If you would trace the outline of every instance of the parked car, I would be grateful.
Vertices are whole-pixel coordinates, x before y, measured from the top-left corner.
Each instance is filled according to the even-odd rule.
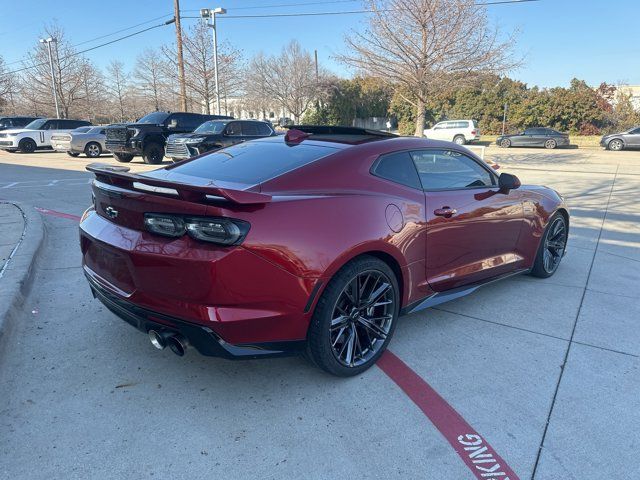
[[[40,117],[24,116],[14,116],[12,117],[0,117],[0,131],[11,129],[22,128]]]
[[[603,136],[600,142],[601,146],[609,150],[618,151],[628,148],[640,148],[640,125],[620,133],[617,133]]]
[[[130,162],[136,155],[142,155],[144,162],[150,164],[159,164],[163,160],[166,141],[167,137],[172,134],[193,132],[196,128],[207,120],[232,118],[227,116],[208,115],[180,112],[153,112],[130,124],[121,124],[111,125],[105,128],[106,138],[105,147],[112,152],[115,158],[120,162]]]
[[[49,119],[43,118],[35,120],[27,125],[22,129],[11,129],[0,132],[0,148],[12,152],[19,151],[25,153],[31,153],[39,149],[51,149],[51,135],[63,132],[69,132],[79,127],[93,125],[88,121],[65,119]]]
[[[165,149],[165,155],[175,161],[181,160],[210,151],[254,139],[276,135],[274,129],[266,122],[254,120],[210,120],[199,126],[193,133],[183,134],[175,134],[168,137]]]
[[[393,335],[399,315],[414,312],[472,292],[485,283],[523,272],[546,278],[556,273],[565,252],[570,215],[562,197],[554,189],[538,186],[521,186],[517,176],[497,172],[468,150],[455,144],[356,128],[307,126],[289,130],[286,134],[238,144],[156,170],[138,174],[127,173],[128,167],[94,164],[87,167],[96,177],[93,185],[94,205],[81,216],[80,231],[84,273],[95,296],[110,310],[147,335],[155,347],[183,355],[190,345],[202,354],[230,358],[259,358],[303,352],[324,370],[339,376],[357,375],[378,360]]]
[[[76,129],[71,132],[52,135],[51,141],[53,150],[64,152],[73,157],[76,157],[82,153],[91,158],[97,158],[103,153],[108,152],[105,146],[105,126],[95,126],[93,127],[83,127]]]
[[[424,134],[428,139],[450,141],[460,145],[480,140],[481,133],[476,120],[450,120],[437,123],[430,129],[425,129]]]
[[[497,138],[496,144],[504,148],[517,147],[543,147],[549,149],[554,149],[560,146],[569,146],[570,143],[568,134],[562,133],[550,128],[545,128],[538,127],[534,128],[529,128],[518,134],[502,135]]]

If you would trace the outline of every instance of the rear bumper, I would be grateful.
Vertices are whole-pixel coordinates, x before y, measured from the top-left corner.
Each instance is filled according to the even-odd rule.
[[[191,323],[137,306],[117,296],[102,285],[97,275],[85,266],[85,275],[89,283],[93,296],[102,302],[108,309],[141,332],[146,333],[151,330],[170,332],[184,336],[193,347],[202,355],[218,357],[229,359],[242,359],[275,357],[293,355],[301,352],[305,345],[304,341],[269,342],[263,343],[234,345],[226,342],[209,328]]]
[[[133,306],[207,329],[226,342],[233,344],[263,344],[304,340],[312,313],[308,306],[318,279],[297,277],[242,247],[219,248],[197,242],[189,238],[179,239],[168,239],[114,224],[93,211],[86,215],[80,225],[80,236],[85,272],[92,273],[94,281],[108,287],[113,295]]]

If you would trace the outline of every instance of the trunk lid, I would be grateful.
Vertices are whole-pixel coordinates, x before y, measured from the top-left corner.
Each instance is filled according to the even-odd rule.
[[[162,169],[142,175],[131,174],[127,172],[128,168],[101,164],[91,164],[86,168],[96,175],[93,185],[94,205],[97,213],[115,224],[137,230],[144,230],[144,213],[158,213],[205,216],[213,204],[224,204],[224,209],[268,203],[272,200],[270,195],[244,190],[248,186],[240,184],[215,183],[202,178],[186,176],[173,172],[168,172]]]

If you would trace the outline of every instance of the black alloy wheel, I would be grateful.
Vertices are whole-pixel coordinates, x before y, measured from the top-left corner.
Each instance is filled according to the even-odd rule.
[[[113,153],[113,155],[117,161],[123,163],[127,163],[131,162],[134,157],[133,155],[120,153]]]
[[[36,150],[37,146],[34,140],[33,140],[29,138],[24,138],[19,142],[18,149],[23,153],[32,153]]]
[[[565,253],[568,236],[567,222],[562,214],[556,213],[551,219],[547,227],[534,263],[534,266],[531,273],[535,276],[545,278],[552,276],[557,270]]]
[[[399,310],[399,291],[395,275],[387,264],[376,258],[367,256],[359,258],[342,268],[330,282],[317,305],[308,336],[308,354],[316,365],[332,374],[340,376],[349,376],[356,375],[373,365],[385,349],[392,336]]]
[[[150,164],[160,164],[164,157],[164,152],[163,147],[159,144],[155,143],[151,143],[145,147],[143,154],[143,159],[145,163]]]

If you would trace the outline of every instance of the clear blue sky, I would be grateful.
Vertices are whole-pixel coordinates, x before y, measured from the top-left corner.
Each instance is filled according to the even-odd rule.
[[[520,30],[517,52],[525,57],[525,66],[510,75],[532,85],[548,86],[567,85],[574,76],[596,85],[602,81],[640,84],[640,45],[638,41],[640,0],[542,0],[536,3],[488,7],[490,16],[505,32]],[[54,19],[65,28],[68,38],[75,44],[173,12],[173,0],[20,0],[5,0],[0,18],[0,53],[7,62],[19,61],[38,39],[44,25]],[[219,37],[236,45],[249,57],[260,50],[270,53],[276,52],[291,39],[297,39],[306,49],[318,49],[320,62],[338,74],[348,75],[343,67],[332,60],[331,56],[341,51],[345,34],[365,23],[366,14],[288,18],[238,19],[219,17]],[[262,5],[305,3],[313,0],[221,0],[213,4],[202,0],[181,0],[181,10],[196,10],[205,7],[226,6],[229,15],[245,15],[269,12],[279,13],[354,10],[362,9],[362,3],[326,0],[324,4],[283,8],[253,9]],[[172,40],[175,34],[173,26],[167,26],[86,54],[99,66],[104,66],[113,58],[121,59],[130,67],[143,48],[157,46]],[[85,49],[119,35],[80,46]],[[185,19],[187,25],[198,20]],[[199,15],[196,11],[184,15]]]

